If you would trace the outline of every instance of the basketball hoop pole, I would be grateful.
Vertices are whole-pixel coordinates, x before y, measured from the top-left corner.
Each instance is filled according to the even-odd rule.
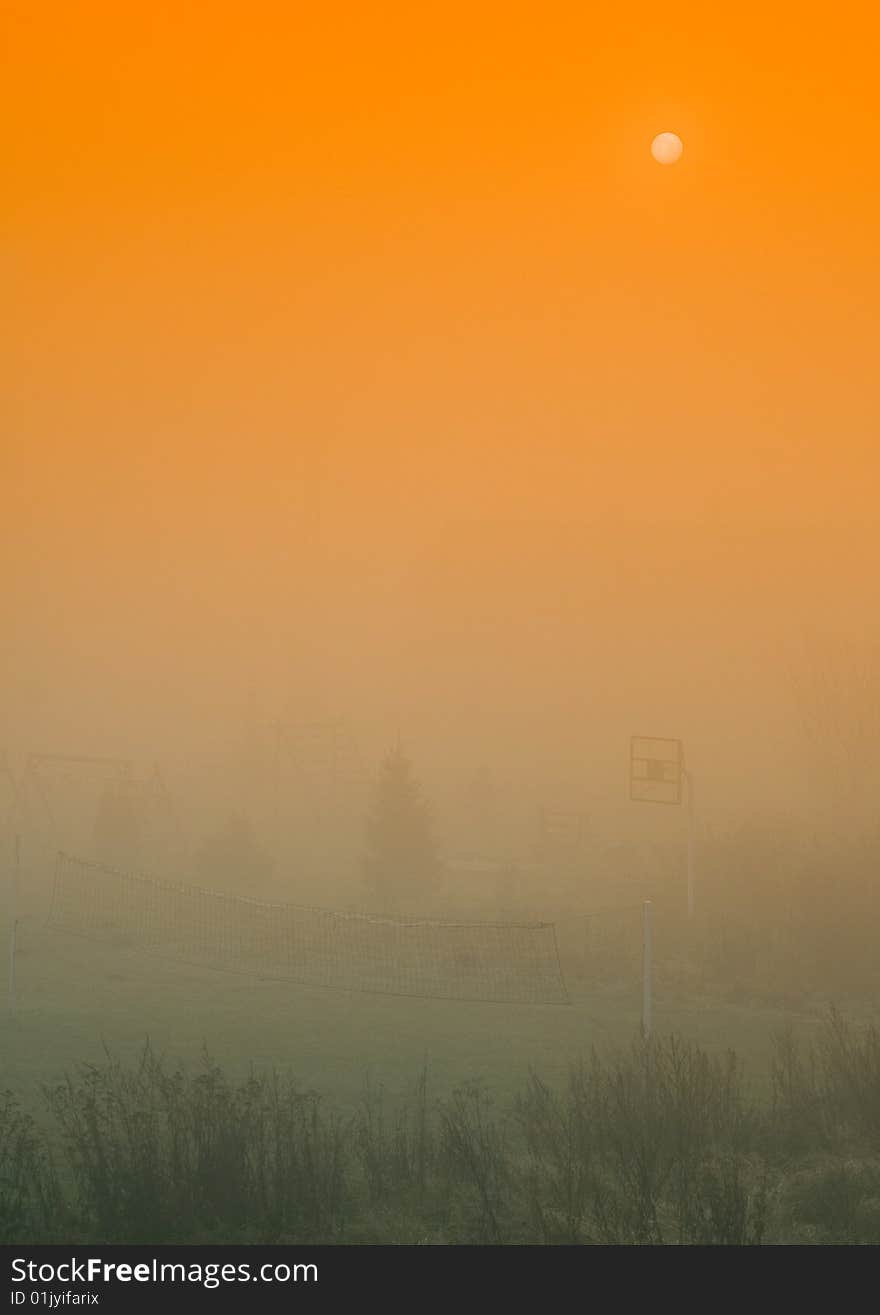
[[[650,1038],[652,1027],[652,977],[653,973],[652,962],[652,901],[644,901],[643,906],[643,991],[642,1014],[642,1034],[646,1040]]]
[[[694,860],[695,856],[695,816],[694,783],[692,773],[682,768],[682,775],[687,788],[688,802],[687,872],[687,912],[689,921],[694,916],[695,888]]]

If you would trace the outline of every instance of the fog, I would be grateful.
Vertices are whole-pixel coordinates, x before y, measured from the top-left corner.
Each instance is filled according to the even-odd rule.
[[[196,503],[189,524],[147,546],[139,529],[98,548],[73,534],[41,574],[15,580],[16,620],[7,649],[5,741],[11,765],[33,752],[131,757],[144,773],[159,761],[196,833],[208,810],[260,808],[275,727],[341,720],[366,774],[401,740],[434,806],[440,841],[452,858],[493,847],[499,860],[528,845],[524,820],[551,806],[582,810],[595,837],[607,843],[670,828],[669,820],[628,803],[628,744],[631,733],[681,738],[699,789],[699,824],[724,829],[750,818],[794,817],[805,830],[872,825],[876,771],[876,625],[868,604],[873,535],[790,526],[747,529],[670,521],[597,523],[536,517],[437,520],[391,535],[384,512],[395,500],[373,501],[377,535],[337,518],[329,476],[321,493],[320,529],[292,518],[266,532],[276,499],[242,517],[227,498],[228,534]],[[492,784],[497,814],[493,841],[466,834],[467,793],[479,774]],[[291,544],[284,563],[264,543],[269,531]],[[295,770],[279,807],[296,812]],[[293,487],[292,499],[310,496],[306,483]]]
[[[831,24],[773,7],[590,7],[236,6],[38,5],[5,7],[0,69],[6,188],[0,369],[0,925],[7,986],[0,1016],[0,1241],[511,1243],[878,1241],[880,650],[878,480],[876,13]],[[669,130],[684,144],[677,164],[657,163],[650,143]],[[632,736],[669,742],[634,768]]]

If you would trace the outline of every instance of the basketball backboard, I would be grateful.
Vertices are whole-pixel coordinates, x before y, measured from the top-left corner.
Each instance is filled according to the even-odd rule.
[[[684,762],[682,742],[678,740],[654,737],[632,736],[630,743],[630,799],[634,801],[655,802],[677,805],[681,803]]]

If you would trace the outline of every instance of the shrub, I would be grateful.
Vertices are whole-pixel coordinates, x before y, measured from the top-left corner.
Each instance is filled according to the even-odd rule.
[[[51,1231],[60,1211],[58,1188],[54,1170],[33,1119],[22,1111],[11,1092],[0,1092],[0,1244],[24,1241]]]
[[[533,1075],[518,1112],[530,1158],[525,1180],[531,1216],[543,1241],[654,1244],[673,1242],[754,1243],[762,1238],[767,1196],[761,1182],[748,1187],[745,1154],[754,1131],[754,1119],[742,1101],[739,1067],[731,1054],[719,1062],[673,1037],[663,1041],[642,1041],[608,1063],[593,1055],[591,1063],[573,1072],[566,1097],[557,1098]]]
[[[180,1067],[170,1069],[147,1045],[136,1068],[127,1069],[109,1055],[103,1065],[88,1065],[46,1093],[61,1131],[75,1186],[77,1207],[86,1227],[103,1241],[152,1242],[208,1239],[216,1235],[272,1241],[284,1236],[313,1241],[335,1240],[342,1230],[346,1132],[337,1116],[325,1113],[320,1097],[274,1077],[253,1076],[235,1085],[206,1056],[201,1073],[189,1078]]]

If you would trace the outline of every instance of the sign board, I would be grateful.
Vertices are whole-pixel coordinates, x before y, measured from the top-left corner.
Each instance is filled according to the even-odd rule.
[[[682,741],[653,737],[632,736],[630,743],[630,799],[634,801],[654,802],[677,805],[682,802],[682,788],[684,769],[684,759]]]

